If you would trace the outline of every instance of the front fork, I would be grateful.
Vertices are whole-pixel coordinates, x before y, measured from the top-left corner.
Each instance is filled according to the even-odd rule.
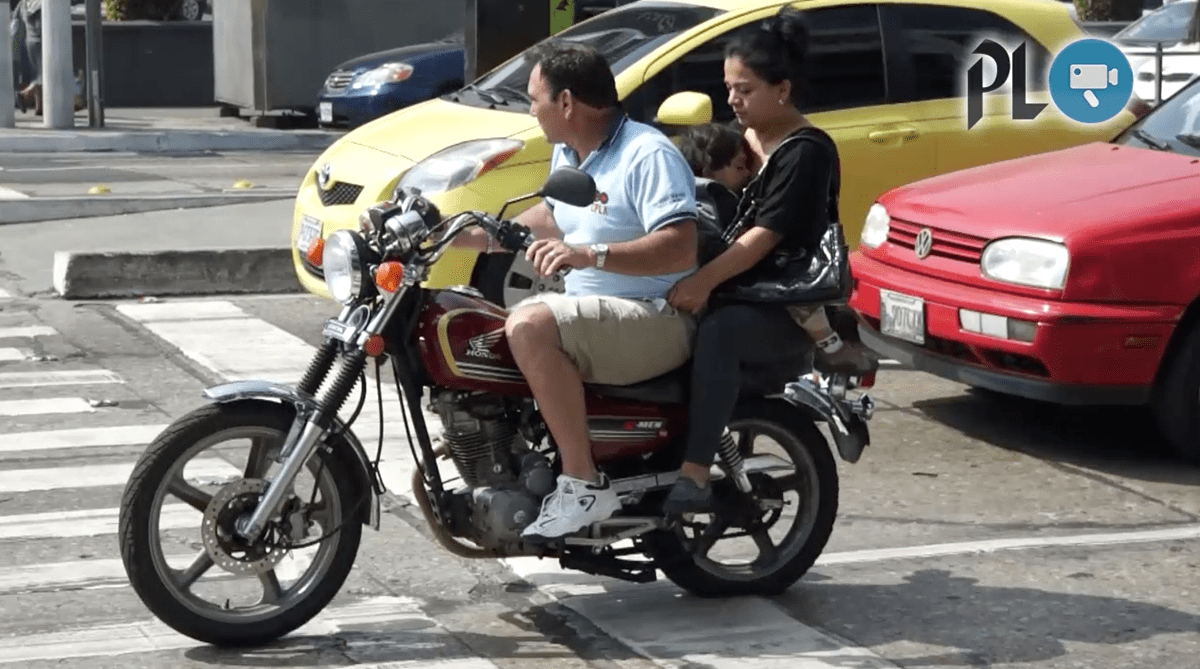
[[[236,532],[249,542],[257,541],[272,517],[276,515],[295,478],[317,449],[365,368],[366,352],[359,346],[343,356],[340,370],[333,383],[317,401],[315,411],[300,408],[277,461],[282,465],[273,476],[265,477],[266,491],[259,503],[252,512],[239,518],[235,524]],[[297,388],[303,395],[311,396],[319,389],[331,369],[340,345],[336,339],[327,336]]]

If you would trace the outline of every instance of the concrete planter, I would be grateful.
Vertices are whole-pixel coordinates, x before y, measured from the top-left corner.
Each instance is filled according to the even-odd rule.
[[[190,107],[215,105],[214,90],[214,64],[212,23],[208,21],[173,21],[165,22],[143,21],[112,22],[106,21],[102,25],[102,51],[104,79],[102,92],[105,107]],[[85,23],[73,20],[73,57],[76,73],[86,70]]]

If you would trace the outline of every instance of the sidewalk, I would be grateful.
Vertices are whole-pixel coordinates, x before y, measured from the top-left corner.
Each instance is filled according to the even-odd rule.
[[[15,279],[17,289],[24,295],[58,294],[75,300],[102,297],[137,297],[157,295],[302,292],[291,265],[290,237],[293,203],[289,200],[220,206],[201,209],[60,220],[3,226],[3,270]]]
[[[42,118],[34,115],[31,110],[23,113],[18,110],[16,128],[0,128],[0,153],[116,151],[151,152],[219,151],[240,150],[323,150],[343,135],[344,131],[312,129],[282,130],[253,127],[246,118],[219,117],[219,106],[201,108],[113,108],[105,110],[105,128],[89,129],[87,109],[76,112],[74,129],[57,130],[44,127]]]

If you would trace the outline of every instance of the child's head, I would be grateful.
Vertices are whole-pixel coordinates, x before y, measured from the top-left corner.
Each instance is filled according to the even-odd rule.
[[[742,134],[735,128],[725,124],[712,123],[692,127],[683,133],[679,147],[696,176],[711,179],[721,183],[734,192],[739,192],[750,179],[750,148]]]

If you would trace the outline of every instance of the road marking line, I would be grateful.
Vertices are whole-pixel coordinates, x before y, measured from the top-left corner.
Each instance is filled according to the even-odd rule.
[[[5,362],[24,361],[33,354],[30,350],[21,348],[0,348],[0,361]]]
[[[135,425],[127,426],[100,427],[12,433],[0,434],[0,453],[4,453],[91,447],[147,445],[166,429],[169,425]]]
[[[44,386],[110,384],[125,384],[124,379],[116,373],[106,370],[60,370],[62,371],[0,373],[0,388],[34,388]]]
[[[58,589],[66,587],[128,583],[122,559],[100,559],[98,560],[83,560],[58,563],[25,565],[0,569],[0,594],[8,594],[36,589]]]
[[[0,516],[0,540],[22,539],[27,540],[86,537],[116,534],[118,530],[119,508],[62,511]],[[159,530],[199,528],[202,516],[198,510],[181,503],[163,504],[159,516]]]
[[[134,303],[118,305],[118,311],[139,322],[190,321],[210,319],[249,318],[248,314],[232,302],[216,300],[218,301],[195,301],[152,303]]]
[[[144,622],[97,626],[72,630],[14,637],[0,640],[0,663],[25,663],[87,657],[113,656],[201,647],[201,643],[176,632],[157,620],[149,620]],[[415,599],[396,597],[376,597],[356,603],[329,608],[289,636],[329,636],[350,625],[377,624],[415,618],[430,620],[421,611]],[[447,634],[443,628],[435,627],[442,634]]]
[[[816,566],[829,566],[903,559],[915,559],[994,552],[998,551],[1081,546],[1096,546],[1175,541],[1200,538],[1200,524],[1154,530],[1045,537],[1029,537],[937,544],[920,546],[852,551],[826,554],[816,561]]]
[[[92,413],[96,411],[85,399],[74,397],[64,397],[62,398],[52,398],[28,400],[8,400],[0,401],[0,416],[22,416],[56,414],[73,413]]]
[[[13,295],[7,290],[3,288],[0,288],[0,301],[10,300],[13,299]]]
[[[28,199],[29,195],[6,187],[0,186],[0,200],[11,199],[9,200],[22,199]]]
[[[58,335],[58,332],[52,328],[45,326],[26,326],[22,327],[14,327],[0,328],[0,339],[13,338],[32,338],[42,336],[53,336]]]
[[[125,486],[137,463],[129,463],[29,469],[17,469],[0,471],[0,493],[14,493],[113,486]],[[184,467],[184,478],[191,483],[198,479],[217,479],[223,483],[227,479],[239,478],[242,474],[241,470],[219,458],[195,458]]]

